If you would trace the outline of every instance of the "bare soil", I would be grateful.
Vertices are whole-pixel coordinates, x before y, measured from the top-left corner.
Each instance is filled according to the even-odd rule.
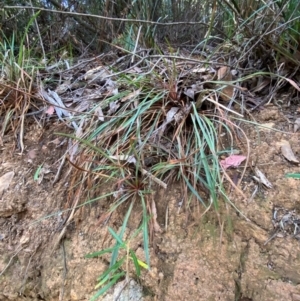
[[[228,204],[222,204],[218,214],[213,209],[201,218],[204,209],[194,204],[186,209],[180,206],[183,194],[180,185],[173,184],[165,191],[160,189],[155,196],[159,223],[164,233],[155,233],[151,245],[151,271],[143,271],[138,283],[142,287],[144,300],[172,301],[176,300],[231,301],[247,301],[300,300],[300,245],[294,231],[282,231],[267,243],[274,230],[274,210],[280,210],[285,213],[300,214],[300,180],[283,177],[287,173],[299,172],[299,166],[287,161],[281,154],[279,141],[288,140],[296,157],[300,157],[299,132],[293,133],[291,124],[300,114],[296,107],[281,108],[274,105],[265,107],[251,116],[260,124],[274,123],[274,128],[282,132],[256,128],[250,124],[241,124],[248,136],[251,148],[249,167],[240,186],[248,202],[232,188],[230,195],[235,206],[246,216],[247,220]],[[64,238],[56,244],[62,229],[64,214],[57,214],[71,205],[66,203],[69,182],[67,162],[62,170],[59,180],[53,186],[52,182],[60,165],[60,159],[66,148],[62,137],[52,135],[58,125],[54,123],[47,129],[40,127],[35,121],[26,126],[25,144],[26,148],[22,155],[14,147],[14,137],[8,137],[1,149],[0,177],[10,172],[14,172],[10,185],[0,195],[0,300],[47,300],[88,300],[95,292],[96,279],[108,266],[109,257],[85,259],[85,255],[111,245],[113,241],[108,234],[107,225],[117,230],[121,226],[125,208],[115,211],[107,224],[103,224],[101,218],[108,208],[110,200],[103,200],[76,211],[71,224],[67,227]],[[252,167],[257,166],[272,184],[274,188],[268,189],[253,180],[254,171]],[[141,208],[136,207],[127,229],[128,236],[140,224]],[[130,244],[140,259],[144,259],[142,240],[140,236]],[[35,171],[42,163],[45,168],[44,176],[40,183],[34,180]],[[232,172],[241,172],[241,166]],[[255,197],[250,198],[257,186]]]

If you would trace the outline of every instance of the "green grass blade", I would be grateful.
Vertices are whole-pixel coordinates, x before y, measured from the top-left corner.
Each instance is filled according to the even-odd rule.
[[[140,266],[137,258],[134,252],[130,249],[129,251],[135,267],[136,273],[139,278],[140,275]]]
[[[115,239],[119,244],[120,246],[124,247],[125,244],[124,243],[117,233],[115,232],[114,231],[112,228],[108,227],[108,230],[110,233]],[[121,233],[120,234],[121,236]]]
[[[150,259],[149,246],[148,227],[148,221],[147,208],[145,202],[144,197],[142,193],[140,193],[141,201],[142,201],[143,213],[142,227],[143,235],[144,249],[147,266],[150,267]]]
[[[129,217],[133,207],[133,203],[132,201],[127,212],[124,219],[120,233],[118,236],[118,239],[122,241],[124,233],[125,233],[126,228]],[[111,258],[110,266],[112,266],[114,265],[116,261],[118,256],[118,252],[120,247],[120,244],[118,240],[113,251]]]
[[[103,284],[117,272],[124,262],[126,258],[125,256],[119,260],[114,263],[114,265],[110,266],[106,271],[97,278],[97,281],[99,281],[98,286],[98,287]],[[100,285],[99,284],[100,282]]]
[[[87,258],[90,258],[99,257],[107,253],[111,253],[114,249],[115,248],[109,248],[99,251],[87,254],[83,257]]]
[[[90,300],[91,301],[96,301],[99,297],[107,292],[118,280],[125,276],[125,272],[121,272],[121,273],[115,275],[110,282],[100,289]]]
[[[287,178],[289,178],[300,179],[300,173],[288,173],[284,176]]]

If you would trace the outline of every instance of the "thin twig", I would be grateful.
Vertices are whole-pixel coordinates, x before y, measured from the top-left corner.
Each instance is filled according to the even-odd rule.
[[[19,294],[22,295],[24,291],[26,281],[28,277],[27,278],[28,270],[28,269],[30,265],[31,261],[33,257],[36,252],[32,253],[34,254],[31,254],[29,261],[26,267],[25,274],[24,272],[24,277],[21,287],[19,291]]]
[[[17,251],[16,252],[10,259],[9,261],[0,274],[0,276],[2,276],[6,270],[10,265],[14,257],[17,256],[18,253],[22,250],[23,250],[23,247],[21,248]]]
[[[156,177],[151,174],[151,173],[146,170],[142,168],[139,168],[142,174],[145,175],[149,176],[151,180],[152,180],[156,183],[161,186],[165,189],[167,188],[167,184],[162,181]]]
[[[35,21],[36,28],[40,43],[40,45],[42,49],[43,55],[43,60],[45,64],[46,62],[46,56],[44,48],[43,42],[39,28],[37,20],[37,16],[34,16],[34,9],[32,9],[32,14],[34,18],[34,23]],[[32,2],[31,0],[30,1],[30,6],[33,7]]]
[[[67,268],[66,257],[65,246],[64,242],[62,242],[61,247],[62,247],[63,263],[64,268],[63,273],[62,285],[59,296],[59,301],[63,301],[65,289],[65,282],[67,274]]]
[[[66,158],[66,152],[63,156],[60,164],[54,179],[52,182],[52,185],[54,185],[58,180],[61,173],[61,171],[65,162]]]
[[[142,27],[141,25],[138,30],[138,34],[137,34],[135,46],[134,48],[132,57],[131,62],[133,65],[134,61],[135,55],[137,48],[138,44],[141,31]]]
[[[72,220],[80,198],[80,193],[82,189],[84,180],[82,180],[81,184],[75,193],[75,198],[74,196],[75,201],[73,201],[72,209],[66,222],[63,229],[61,231],[59,235],[54,243],[54,245],[52,249],[52,253],[53,253],[59,244],[65,233],[68,225],[69,225]]]
[[[136,23],[140,23],[150,25],[172,26],[177,25],[191,25],[189,26],[200,24],[207,26],[207,23],[203,22],[174,22],[164,23],[153,21],[137,19],[116,18],[97,15],[85,13],[72,12],[68,11],[62,11],[44,8],[42,7],[20,6],[3,6],[2,9],[18,9],[22,10],[27,9],[32,9],[40,11],[45,11],[49,12],[54,13],[69,15],[86,17],[91,18],[95,18],[105,20],[123,22]],[[216,30],[223,34],[224,34],[221,30],[215,27],[214,27]]]

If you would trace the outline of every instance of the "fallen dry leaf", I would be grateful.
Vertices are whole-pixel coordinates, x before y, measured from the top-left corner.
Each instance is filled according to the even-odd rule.
[[[126,71],[126,73],[131,74],[139,74],[143,72],[142,69],[141,69],[138,67],[134,67],[131,69]]]
[[[61,139],[57,138],[53,140],[48,142],[47,145],[48,143],[48,145],[52,143],[56,145],[57,146],[62,145],[62,143]]]
[[[296,82],[288,78],[285,78],[294,88],[300,92],[300,88],[299,87],[296,83]]]
[[[289,161],[293,163],[299,163],[299,162],[295,156],[292,150],[289,142],[285,140],[281,140],[280,142],[281,150],[282,155]]]
[[[140,94],[142,88],[139,89],[128,94],[128,95],[121,99],[121,102],[125,102],[130,99],[135,98]]]
[[[100,105],[95,109],[95,113],[98,118],[99,121],[104,121],[104,115],[101,107]]]
[[[227,81],[231,82],[232,80],[232,76],[230,68],[226,66],[224,66],[220,68],[217,73],[218,77],[218,81]],[[225,101],[229,101],[233,96],[234,92],[234,89],[232,85],[225,85],[225,87],[221,89],[220,90],[220,98]]]
[[[187,88],[184,92],[185,96],[186,95],[193,100],[194,100],[195,93],[195,89],[191,88]]]
[[[109,158],[120,161],[126,161],[126,163],[131,163],[136,164],[137,161],[136,160],[134,156],[132,155],[133,156],[125,155],[119,155],[115,156],[109,156]]]
[[[111,72],[106,68],[103,66],[99,66],[93,69],[88,70],[84,76],[84,79],[87,80],[94,80],[96,79],[101,80],[110,76],[111,76]]]
[[[109,106],[110,108],[107,113],[108,117],[110,115],[112,115],[117,111],[120,106],[120,104],[116,101],[115,103],[114,101],[110,103]]]
[[[268,188],[273,188],[272,184],[271,184],[263,173],[256,167],[255,168],[255,175],[257,175],[252,177],[258,182],[261,183],[267,187]]]
[[[37,155],[37,150],[35,149],[31,149],[33,150],[29,150],[27,154],[29,159],[35,159]]]
[[[197,67],[193,69],[192,68],[192,72],[197,73],[202,73],[211,71],[211,68],[209,67]]]
[[[264,131],[269,132],[275,127],[275,123],[271,122],[270,123],[266,123],[260,124],[259,129],[260,131]]]
[[[225,159],[220,161],[220,165],[225,169],[226,169],[230,167],[238,167],[241,163],[242,162],[246,159],[246,156],[240,155],[231,155]]]
[[[45,112],[47,115],[52,116],[53,115],[55,110],[54,106],[49,106]]]
[[[83,112],[87,110],[90,106],[91,102],[87,100],[82,100],[74,109],[75,112]]]
[[[102,224],[106,224],[110,217],[111,217],[112,213],[113,212],[106,212],[102,214],[101,215],[96,223],[96,226],[98,226]]]
[[[297,118],[294,123],[294,132],[298,132],[297,131],[300,127],[300,118]]]
[[[41,168],[39,173],[38,176],[37,183],[40,184],[41,184],[41,183],[43,180],[45,175],[49,174],[50,173],[51,173],[50,167],[49,165],[45,163],[42,168]]]
[[[13,171],[9,171],[11,172],[8,172],[0,177],[0,194],[9,187],[10,184],[13,178],[15,173]]]

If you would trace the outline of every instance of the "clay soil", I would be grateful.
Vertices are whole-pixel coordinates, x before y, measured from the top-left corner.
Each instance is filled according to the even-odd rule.
[[[251,149],[249,165],[240,187],[248,201],[228,185],[228,191],[232,201],[241,213],[227,204],[221,204],[218,214],[213,209],[200,218],[204,209],[194,204],[185,209],[181,204],[183,195],[181,187],[175,183],[166,190],[159,189],[155,196],[158,215],[157,220],[163,232],[154,234],[150,244],[151,260],[151,271],[143,271],[140,279],[136,279],[142,290],[144,300],[173,301],[177,300],[222,301],[247,301],[300,300],[300,247],[298,239],[291,233],[282,231],[267,243],[274,231],[274,209],[297,215],[300,210],[300,180],[285,177],[286,173],[299,173],[299,166],[286,160],[281,153],[279,142],[283,140],[289,141],[296,157],[300,158],[300,132],[292,133],[291,124],[300,114],[296,107],[283,108],[272,105],[253,113],[253,117],[260,124],[272,123],[276,131],[261,129],[245,123],[241,125],[247,134]],[[8,135],[1,148],[0,167],[0,177],[12,171],[13,178],[8,187],[0,194],[0,300],[22,301],[27,300],[63,301],[88,300],[93,296],[97,277],[108,267],[109,257],[85,259],[86,254],[100,250],[111,245],[113,241],[107,230],[108,225],[117,231],[122,224],[126,207],[116,210],[107,223],[103,223],[103,216],[109,207],[109,199],[101,200],[76,211],[60,242],[56,243],[62,230],[65,214],[58,214],[71,205],[66,203],[70,179],[68,173],[70,166],[65,163],[58,181],[52,184],[67,146],[63,138],[53,135],[60,125],[50,121],[48,126],[42,127],[32,119],[28,119],[25,138],[25,149],[22,155],[15,145],[15,138]],[[141,208],[136,205],[127,230],[127,236],[138,227],[141,219]],[[254,166],[258,167],[272,184],[274,188],[267,188],[253,180]],[[144,259],[142,240],[139,236],[130,245],[140,259]],[[47,167],[40,183],[34,179],[35,170],[42,164]],[[241,166],[231,172],[237,173],[243,170]],[[102,193],[110,189],[108,184],[103,189]]]

